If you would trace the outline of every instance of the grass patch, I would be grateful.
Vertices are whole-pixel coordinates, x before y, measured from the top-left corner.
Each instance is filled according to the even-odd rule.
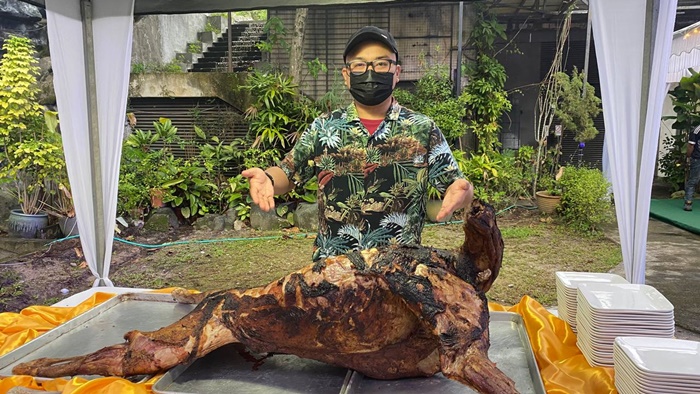
[[[310,263],[313,244],[313,238],[279,236],[273,239],[262,238],[220,242],[177,245],[156,250],[146,258],[112,272],[111,278],[119,286],[157,288],[177,286],[205,291],[210,290],[234,288],[248,288],[266,284]],[[528,213],[517,215],[509,213],[497,219],[505,244],[503,264],[500,275],[486,296],[492,301],[507,305],[514,305],[525,295],[529,295],[542,304],[550,307],[556,305],[555,271],[607,272],[622,262],[621,250],[618,244],[603,236],[583,236],[555,222],[540,221],[539,215]],[[424,228],[422,245],[456,251],[465,240],[461,223],[442,225],[429,225]]]
[[[23,286],[20,275],[13,271],[8,269],[0,270],[0,311],[6,310],[9,302],[13,299],[23,295]]]

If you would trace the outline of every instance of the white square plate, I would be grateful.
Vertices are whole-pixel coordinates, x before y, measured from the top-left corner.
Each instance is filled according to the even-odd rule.
[[[665,313],[672,312],[674,308],[672,304],[657,290],[653,287],[648,285],[634,284],[594,283],[581,283],[578,288],[579,295],[583,297],[593,312],[611,310],[618,312],[632,312],[637,313],[641,311],[660,313]],[[581,303],[581,297],[578,297],[578,303]]]
[[[679,339],[638,337],[631,336],[629,337],[619,337],[615,339],[615,343],[640,371],[653,374],[680,375],[700,380],[700,342]]]

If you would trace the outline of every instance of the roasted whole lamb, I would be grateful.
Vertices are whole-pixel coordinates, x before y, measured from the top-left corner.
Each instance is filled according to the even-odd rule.
[[[39,359],[17,365],[12,373],[48,377],[83,375],[103,375],[126,376],[163,372],[179,364],[190,362],[226,344],[240,343],[255,353],[283,353],[316,360],[358,371],[369,377],[383,379],[429,376],[439,372],[480,392],[504,394],[516,392],[514,383],[487,356],[489,345],[489,314],[485,295],[499,271],[502,259],[503,243],[492,206],[476,201],[466,215],[464,223],[465,241],[458,253],[417,246],[390,246],[329,258],[290,274],[266,286],[243,291],[231,290],[194,294],[181,290],[172,292],[177,301],[199,303],[194,310],[177,322],[153,332],[130,331],[125,336],[126,342],[104,348],[88,355],[58,359]]]

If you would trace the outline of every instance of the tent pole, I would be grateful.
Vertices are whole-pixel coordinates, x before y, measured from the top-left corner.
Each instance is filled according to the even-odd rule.
[[[635,162],[637,179],[635,179],[636,192],[633,196],[634,200],[635,213],[642,203],[648,203],[648,199],[644,202],[640,200],[640,188],[644,146],[644,139],[648,109],[652,67],[654,41],[655,41],[659,10],[659,0],[646,0],[646,14],[644,38],[644,44],[642,60],[642,71],[640,103],[640,116],[639,120],[636,163]],[[638,282],[636,268],[639,262],[645,261],[645,250],[641,250],[641,255],[636,255],[636,248],[633,247],[632,283],[644,283],[644,277]],[[636,243],[637,237],[642,237],[647,234],[637,234],[637,219],[636,214],[633,217],[633,242]]]
[[[86,93],[88,108],[88,131],[90,151],[90,163],[91,177],[93,184],[93,189],[92,201],[95,213],[94,218],[96,254],[96,265],[99,281],[98,286],[105,286],[106,284],[103,278],[105,246],[103,187],[100,155],[100,142],[97,101],[93,33],[93,5],[92,0],[81,0],[81,17],[83,25],[84,52],[86,80]]]
[[[588,11],[587,14],[586,42],[586,44],[584,61],[583,78],[582,97],[584,97],[586,89],[585,88],[587,81],[589,65],[590,49],[590,45],[592,29],[592,24],[590,11]]]
[[[461,70],[463,50],[462,32],[463,26],[463,1],[460,1],[458,7],[459,7],[458,34],[458,40],[457,63],[455,86],[455,96],[459,97],[461,93],[461,84],[462,74]]]

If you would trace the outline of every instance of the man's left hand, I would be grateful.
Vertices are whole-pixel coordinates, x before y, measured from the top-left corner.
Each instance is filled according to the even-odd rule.
[[[457,179],[448,187],[444,195],[441,209],[437,214],[436,219],[438,222],[442,222],[451,216],[453,212],[458,209],[471,206],[473,199],[473,187],[470,182],[464,179]]]

